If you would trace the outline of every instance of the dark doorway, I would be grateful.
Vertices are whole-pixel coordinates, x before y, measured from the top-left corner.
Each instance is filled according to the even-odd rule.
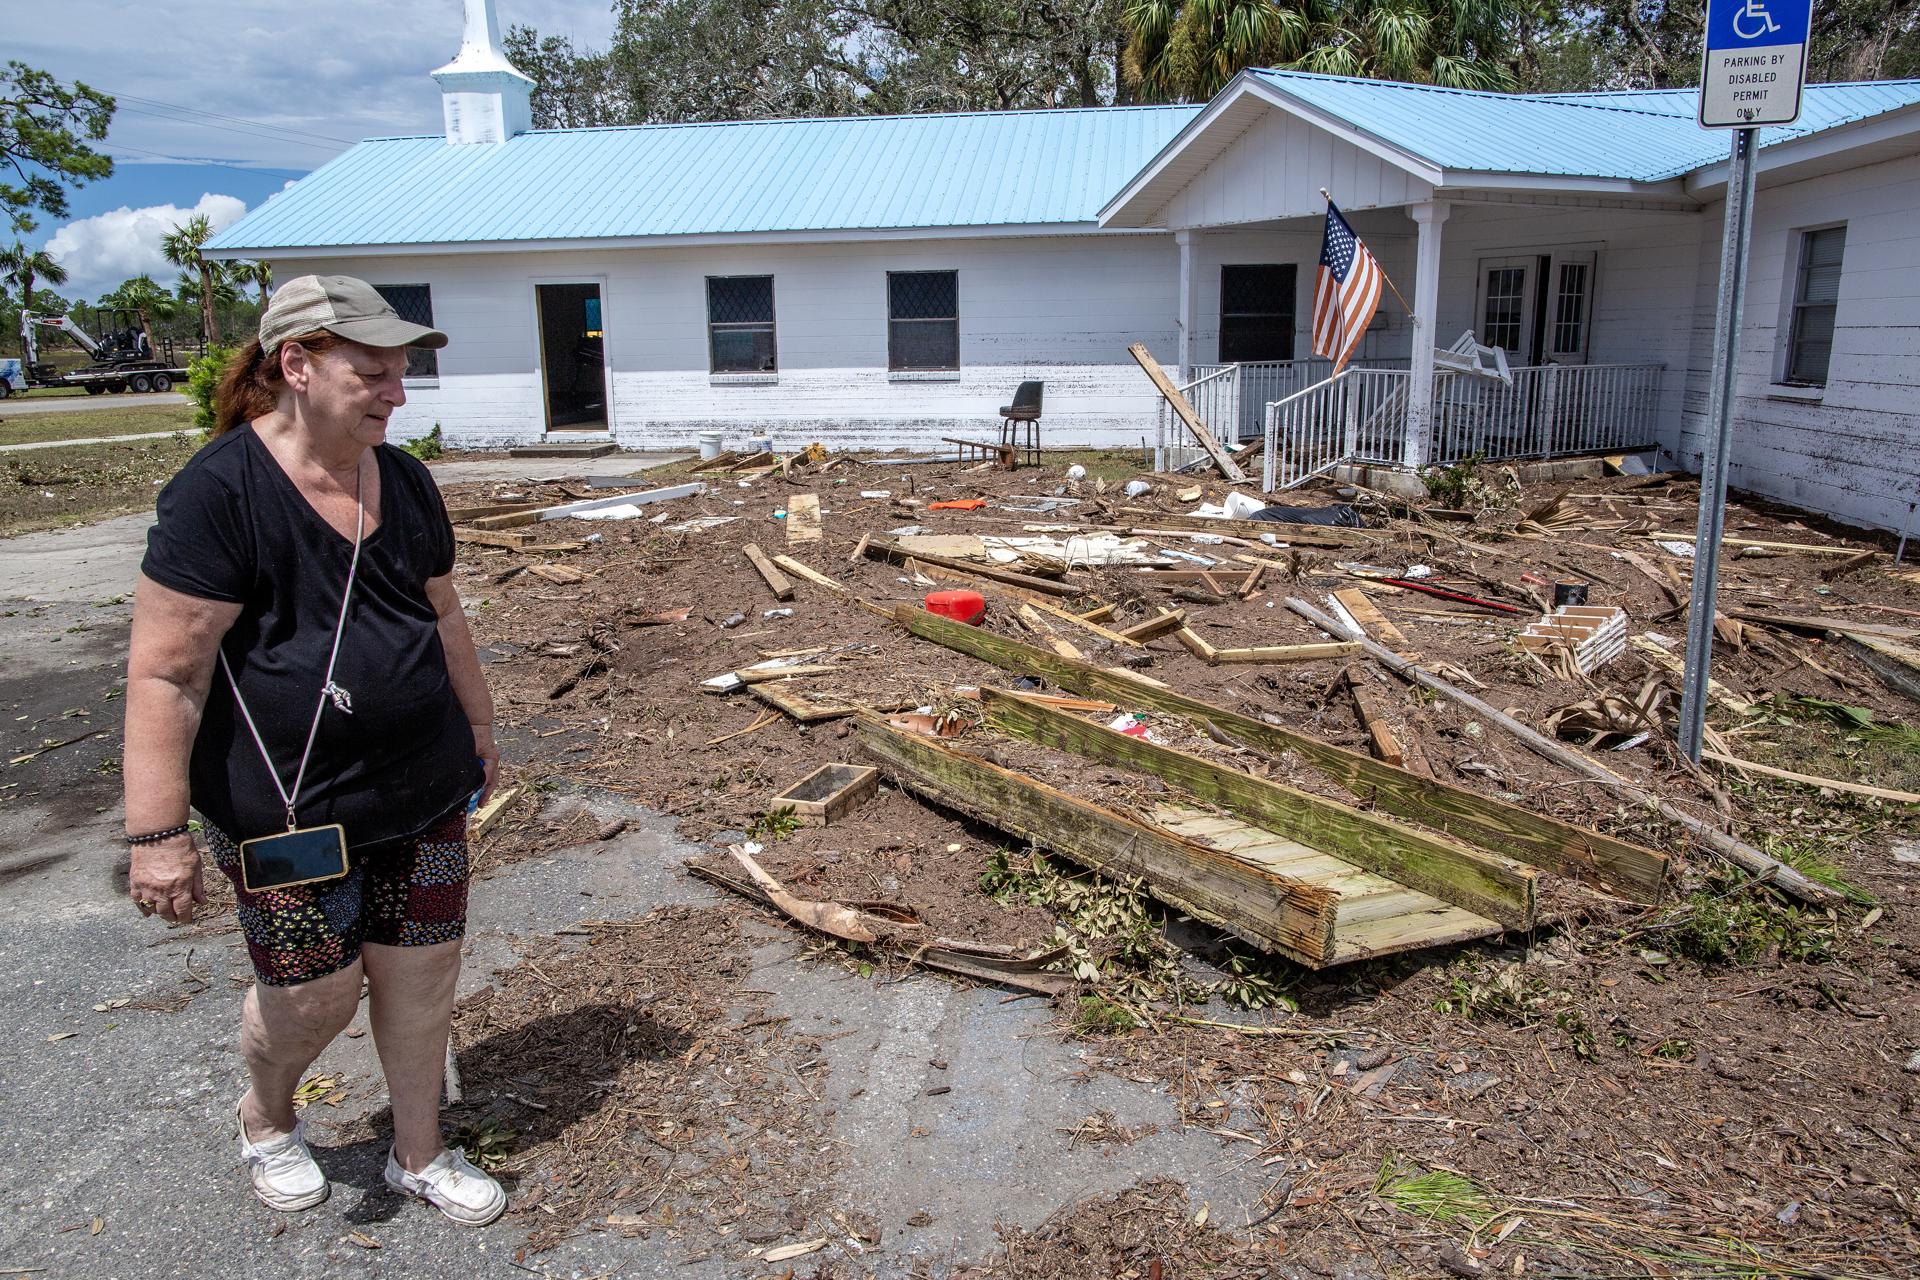
[[[601,293],[598,284],[544,284],[536,286],[549,430],[606,430],[607,424]]]

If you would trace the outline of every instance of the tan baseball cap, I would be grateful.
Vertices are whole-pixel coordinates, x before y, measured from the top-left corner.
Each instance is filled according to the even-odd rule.
[[[258,338],[265,353],[272,354],[286,341],[321,330],[366,346],[443,348],[449,341],[443,332],[402,319],[390,304],[369,284],[355,277],[306,275],[284,282],[273,293],[259,321]]]

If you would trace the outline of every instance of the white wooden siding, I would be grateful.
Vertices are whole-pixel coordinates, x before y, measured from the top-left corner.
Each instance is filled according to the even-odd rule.
[[[1730,478],[1732,485],[1868,527],[1901,528],[1908,519],[1908,504],[1920,499],[1920,220],[1920,157],[1908,157],[1797,183],[1761,187],[1757,194],[1745,308],[1739,348]],[[1797,264],[1798,230],[1844,222],[1847,232],[1828,384],[1816,399],[1775,387],[1785,314]],[[1697,252],[1702,264],[1693,307],[1693,335],[1684,426],[1678,446],[1685,465],[1700,466],[1711,369],[1722,205],[1705,209]]]
[[[1325,207],[1317,189],[1325,185],[1343,211],[1400,205],[1428,199],[1432,188],[1407,172],[1287,112],[1272,109],[1243,133],[1217,158],[1169,200],[1155,221],[1174,229],[1232,224],[1319,214]]]
[[[359,275],[375,283],[428,283],[436,322],[452,340],[440,354],[438,386],[415,386],[395,421],[396,437],[425,433],[436,423],[455,447],[480,448],[541,439],[544,417],[532,294],[534,282],[601,279],[613,434],[628,448],[688,448],[699,430],[779,424],[783,431],[837,446],[924,446],[946,433],[980,437],[998,428],[997,409],[1027,377],[1047,381],[1043,439],[1051,444],[1135,444],[1154,430],[1155,392],[1125,352],[1130,343],[1143,340],[1168,363],[1174,359],[1177,252],[1170,234],[1057,238],[350,258],[282,264],[283,277],[297,270]],[[954,381],[892,381],[887,374],[887,271],[958,270],[961,370]],[[769,386],[710,383],[704,277],[723,274],[773,274],[780,381]]]

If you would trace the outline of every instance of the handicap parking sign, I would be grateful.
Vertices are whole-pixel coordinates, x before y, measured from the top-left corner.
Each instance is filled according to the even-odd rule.
[[[1793,123],[1799,116],[1813,0],[1709,0],[1698,118],[1702,127],[1752,127]]]

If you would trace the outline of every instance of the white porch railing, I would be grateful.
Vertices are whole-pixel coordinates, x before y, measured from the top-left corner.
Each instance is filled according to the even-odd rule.
[[[1221,425],[1238,423],[1240,415],[1240,379],[1243,366],[1230,364],[1204,367],[1191,381],[1177,384],[1177,388],[1216,437],[1238,439],[1238,433]],[[1158,400],[1154,464],[1157,472],[1177,471],[1208,456],[1183,424],[1174,418],[1165,398]]]
[[[1489,461],[1550,458],[1575,454],[1618,451],[1657,443],[1659,387],[1664,364],[1611,364],[1607,365],[1548,365],[1513,369],[1512,387],[1484,378],[1444,375],[1436,378],[1430,462],[1446,465],[1477,457]]]
[[[1292,488],[1347,461],[1380,461],[1399,458],[1404,447],[1412,373],[1402,370],[1348,368],[1337,376],[1308,387],[1267,406],[1263,458],[1263,490]]]
[[[1264,425],[1264,407],[1332,377],[1332,362],[1319,356],[1299,360],[1229,364],[1199,364],[1188,369],[1188,376],[1197,380],[1227,369],[1238,369],[1238,393],[1234,418],[1218,420],[1201,415],[1218,437],[1244,443],[1260,435]],[[1410,363],[1407,358],[1358,358],[1356,365],[1370,369],[1406,369]]]
[[[1662,365],[1540,365],[1512,370],[1513,383],[1436,371],[1429,463],[1443,466],[1472,459],[1493,462],[1618,451],[1656,444]],[[1264,482],[1267,490],[1293,487],[1344,462],[1406,465],[1410,372],[1348,368],[1340,375],[1270,404],[1266,407]]]

